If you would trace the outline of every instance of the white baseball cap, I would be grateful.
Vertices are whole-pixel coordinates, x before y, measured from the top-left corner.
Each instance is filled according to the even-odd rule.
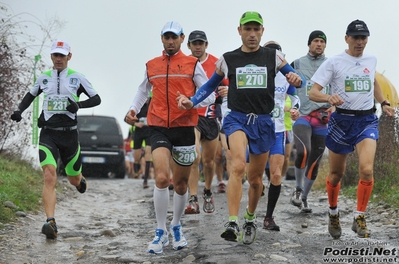
[[[60,40],[55,40],[52,45],[50,54],[59,53],[64,55],[68,55],[71,51],[71,48],[68,42]]]
[[[183,29],[181,25],[177,22],[173,21],[170,21],[165,24],[161,32],[161,35],[163,35],[168,32],[171,32],[177,35],[178,36],[182,34],[183,34]]]

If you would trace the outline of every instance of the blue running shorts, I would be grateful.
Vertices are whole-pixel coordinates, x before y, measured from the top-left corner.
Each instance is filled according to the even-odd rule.
[[[276,132],[275,135],[276,135],[276,139],[275,143],[270,150],[269,156],[272,155],[280,154],[281,155],[285,155],[285,143],[286,139],[285,136],[286,136],[285,132]]]
[[[252,113],[248,114],[243,113],[235,111],[231,111],[225,118],[223,122],[223,129],[226,135],[228,143],[229,145],[228,137],[235,132],[239,130],[243,131],[246,135],[248,140],[249,150],[250,154],[262,154],[268,152],[275,143],[275,127],[274,123],[270,114],[266,114],[258,115]]]
[[[328,132],[326,138],[326,147],[333,152],[339,154],[346,154],[354,151],[356,145],[363,140],[367,138],[377,140],[379,136],[378,126],[379,122],[378,118],[375,114],[371,114],[363,116],[356,116],[340,114],[334,112],[331,116],[330,120],[328,124]]]

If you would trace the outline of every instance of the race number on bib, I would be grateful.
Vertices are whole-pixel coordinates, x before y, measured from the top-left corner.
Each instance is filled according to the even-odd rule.
[[[306,85],[306,96],[308,96],[309,92],[311,89],[314,83],[315,82],[313,82],[309,80],[307,80]],[[321,91],[323,94],[329,94],[329,85],[328,85],[324,87],[323,88]]]
[[[68,97],[64,95],[60,96],[61,95],[51,95],[46,98],[47,104],[47,111],[54,113],[60,113],[68,111],[66,109],[66,108],[69,104],[68,99]]]
[[[279,118],[283,115],[284,115],[284,112],[281,110],[284,109],[279,103],[276,103],[274,108],[272,112],[272,116],[274,119],[278,119]]]
[[[345,81],[345,92],[358,93],[363,93],[370,92],[371,90],[371,81],[369,78],[365,77],[347,77],[347,79]]]
[[[183,166],[189,166],[193,163],[197,156],[195,148],[195,145],[191,145],[193,146],[177,146],[173,147],[172,152],[172,156],[175,162]]]
[[[236,69],[236,79],[237,87],[238,89],[249,88],[267,88],[267,67],[247,66],[245,67],[241,67]]]

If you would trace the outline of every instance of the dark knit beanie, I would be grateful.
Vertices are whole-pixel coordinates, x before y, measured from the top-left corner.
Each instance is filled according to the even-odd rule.
[[[308,43],[309,46],[310,44],[311,43],[313,39],[318,38],[322,38],[327,44],[327,38],[325,34],[323,34],[325,33],[319,30],[314,30],[316,31],[311,32],[309,36]]]

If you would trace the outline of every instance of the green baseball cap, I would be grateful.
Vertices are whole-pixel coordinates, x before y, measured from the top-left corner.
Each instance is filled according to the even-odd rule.
[[[242,25],[251,22],[256,22],[260,24],[261,25],[263,25],[263,19],[261,15],[257,12],[249,11],[243,14],[240,19],[240,25]]]

